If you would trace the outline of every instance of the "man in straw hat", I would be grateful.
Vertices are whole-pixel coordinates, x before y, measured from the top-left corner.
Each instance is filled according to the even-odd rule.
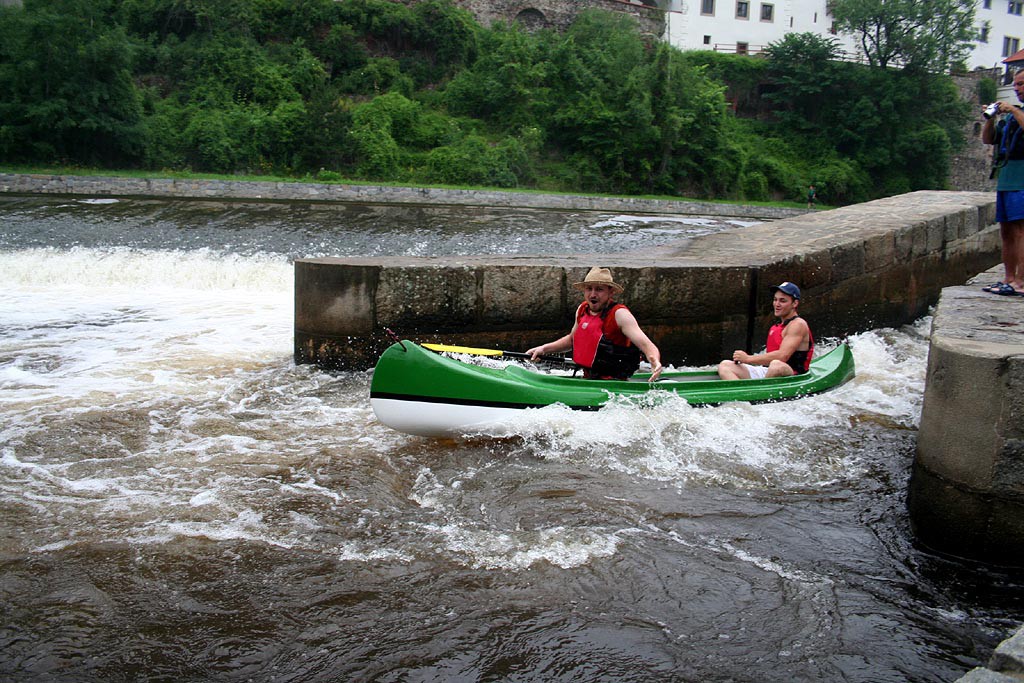
[[[625,289],[614,281],[609,268],[592,267],[582,282],[574,283],[573,287],[584,292],[584,300],[577,309],[573,328],[568,334],[554,341],[528,350],[534,361],[541,355],[573,350],[573,361],[585,368],[585,376],[598,379],[626,379],[638,369],[641,351],[652,366],[650,381],[655,381],[662,372],[659,350],[641,329],[632,313],[622,304],[614,301],[614,297]]]
[[[718,375],[724,380],[769,378],[790,376],[807,372],[814,350],[814,340],[808,325],[796,312],[802,296],[799,287],[789,281],[769,288],[773,295],[773,313],[780,321],[770,328],[767,339],[766,352],[758,355],[752,355],[740,350],[735,350],[731,360],[723,360],[718,366]]]

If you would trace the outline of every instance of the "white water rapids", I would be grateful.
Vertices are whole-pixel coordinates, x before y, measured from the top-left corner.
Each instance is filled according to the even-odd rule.
[[[398,434],[375,422],[368,400],[370,371],[332,374],[292,363],[292,267],[286,255],[268,250],[244,255],[208,247],[17,245],[17,231],[8,229],[0,256],[0,583],[6,627],[0,628],[0,675],[7,679],[566,680],[858,681],[949,680],[977,663],[1012,625],[1020,587],[1012,577],[932,557],[913,546],[902,501],[921,401],[929,322],[853,335],[858,378],[836,391],[786,404],[693,408],[678,400],[647,409],[617,404],[593,414],[554,408],[525,412],[515,425],[516,438],[437,441]]]

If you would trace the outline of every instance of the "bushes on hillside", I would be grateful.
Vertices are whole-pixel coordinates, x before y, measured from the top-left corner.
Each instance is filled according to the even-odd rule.
[[[680,51],[643,39],[628,16],[587,10],[564,34],[499,24],[486,29],[446,0],[430,0],[410,5],[384,0],[189,0],[25,0],[23,8],[0,7],[0,158],[9,162],[78,163],[120,167],[352,177],[371,180],[700,196],[742,199],[801,199],[808,183],[815,182],[825,202],[845,203],[908,190],[944,186],[949,156],[957,146],[966,109],[946,77],[838,63],[834,42],[809,34],[792,34],[768,48],[765,58]]]

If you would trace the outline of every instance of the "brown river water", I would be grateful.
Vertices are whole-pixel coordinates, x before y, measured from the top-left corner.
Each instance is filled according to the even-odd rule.
[[[309,255],[497,253],[593,251],[594,238],[609,242],[608,251],[654,246],[706,230],[743,228],[740,221],[575,214],[167,202],[8,198],[0,210],[0,681],[951,681],[978,664],[1022,621],[1021,574],[935,556],[914,543],[905,511],[905,489],[914,450],[927,352],[928,318],[901,329],[869,329],[851,337],[858,378],[834,392],[784,404],[694,408],[679,400],[644,409],[624,404],[586,415],[556,408],[525,412],[509,436],[434,440],[398,434],[377,423],[367,401],[371,371],[332,374],[292,363],[292,257]]]

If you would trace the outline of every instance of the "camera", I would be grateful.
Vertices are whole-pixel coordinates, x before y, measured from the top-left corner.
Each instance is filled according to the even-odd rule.
[[[999,107],[999,103],[997,102],[988,105],[983,111],[983,116],[987,119],[991,118],[998,113]]]

